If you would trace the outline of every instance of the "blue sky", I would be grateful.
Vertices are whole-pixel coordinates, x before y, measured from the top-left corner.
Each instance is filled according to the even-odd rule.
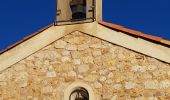
[[[170,1],[168,0],[103,0],[103,14],[104,20],[112,23],[121,25],[131,29],[133,29],[149,34],[162,37],[166,39],[170,40],[170,5],[169,7]],[[1,0],[0,5],[0,50],[3,50],[5,48],[27,36],[41,28],[50,24],[55,20],[55,15],[56,7],[55,0]]]

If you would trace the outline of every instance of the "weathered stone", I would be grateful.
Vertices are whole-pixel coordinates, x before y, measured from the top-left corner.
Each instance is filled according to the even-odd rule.
[[[53,71],[54,70],[53,66],[49,66],[48,69],[49,71]]]
[[[0,72],[0,83],[2,81],[6,81],[6,77],[4,73],[1,74]]]
[[[50,64],[49,60],[45,60],[43,64],[46,66],[50,66]]]
[[[165,92],[166,95],[169,96],[170,96],[170,89],[167,89]]]
[[[64,50],[62,53],[63,56],[69,56],[70,55],[70,51],[68,51]]]
[[[76,72],[74,71],[70,71],[68,74],[68,76],[75,77],[77,76]]]
[[[113,88],[116,90],[121,90],[122,88],[122,84],[116,84],[112,86],[114,87]]]
[[[81,79],[85,78],[81,75],[78,75],[79,80],[80,79]]]
[[[124,76],[120,76],[116,77],[115,81],[117,82],[121,82],[125,80],[127,78]]]
[[[148,100],[159,100],[155,97],[149,97]]]
[[[136,77],[135,74],[131,73],[126,73],[126,80],[133,81],[137,79],[137,75]]]
[[[143,92],[143,96],[146,97],[154,96],[154,91],[153,93],[152,89],[145,89]]]
[[[34,97],[32,96],[27,96],[27,99],[32,99]]]
[[[124,54],[121,52],[119,52],[118,57],[121,61],[122,60],[126,58]]]
[[[132,82],[126,82],[125,85],[125,89],[132,89],[136,87],[136,84]]]
[[[108,84],[112,84],[113,82],[113,80],[109,79],[108,80],[107,79],[105,83]]]
[[[102,88],[102,84],[98,82],[96,82],[95,81],[94,86],[96,89]]]
[[[71,64],[64,64],[58,65],[59,64],[56,65],[57,69],[56,72],[63,73],[63,72],[67,73],[69,71],[73,70],[74,66]]]
[[[76,65],[80,65],[81,64],[81,60],[79,59],[73,59],[73,63]]]
[[[105,76],[101,76],[99,79],[100,82],[102,82],[106,81],[106,77]]]
[[[48,71],[46,75],[46,76],[50,78],[55,77],[56,77],[56,72],[54,71]]]
[[[102,95],[103,95],[102,98],[102,100],[110,100],[111,99],[113,95],[112,92],[111,92],[107,90],[105,90]]]
[[[62,54],[60,54],[54,50],[47,50],[49,51],[44,51],[44,59],[50,60],[54,60],[53,61],[62,56],[60,55]]]
[[[155,77],[159,77],[165,75],[166,73],[166,71],[162,70],[157,70],[153,72],[153,74]]]
[[[77,50],[77,46],[75,45],[70,45],[72,44],[68,45],[67,44],[66,50],[74,51]]]
[[[148,67],[147,65],[147,70],[152,71],[158,68],[156,67],[158,66],[153,65],[149,65]]]
[[[148,80],[147,82],[146,80],[144,84],[145,88],[146,89],[158,89],[159,88],[159,84],[157,80]]]
[[[133,66],[131,70],[134,72],[145,72],[146,71],[145,66],[141,66],[137,65],[138,66]]]
[[[109,69],[109,71],[116,71],[116,67],[114,66],[110,66]]]
[[[160,89],[166,89],[170,87],[170,80],[164,80],[160,82]]]
[[[6,86],[7,84],[7,82],[1,82],[0,80],[0,86]]]
[[[138,97],[136,97],[135,100],[144,100],[146,99],[142,96]]]
[[[167,72],[167,73],[170,78],[170,71]]]
[[[96,69],[95,71],[92,71],[91,74],[96,74],[97,73]]]
[[[43,94],[52,93],[53,91],[53,87],[51,86],[45,86],[44,88],[43,86],[41,91]]]
[[[96,48],[97,49],[102,48],[102,47],[101,43],[97,43],[95,44],[91,44],[90,47],[92,48]]]
[[[113,78],[114,74],[111,72],[108,74],[108,78]]]
[[[55,43],[55,48],[59,49],[57,48],[61,49],[59,48],[65,48],[67,44],[68,43],[62,40],[60,40]]]
[[[17,75],[16,79],[14,80],[19,83],[19,87],[23,88],[27,86],[28,85],[27,81],[28,83],[28,76],[29,76],[27,72],[19,72]]]
[[[73,59],[80,58],[81,57],[81,53],[77,51],[72,51],[71,54]]]
[[[21,81],[20,86],[22,88],[29,86],[28,85],[27,81]]]
[[[89,69],[89,65],[80,65],[78,66],[78,70],[80,73],[84,73],[88,71]]]
[[[94,50],[96,51],[92,51],[94,52],[92,53],[94,57],[102,55],[102,54],[101,50]]]
[[[117,100],[118,97],[119,96],[115,95],[110,99],[113,100]]]
[[[33,100],[38,100],[38,97],[34,97]]]
[[[85,56],[87,57],[82,57],[83,62],[87,64],[91,64],[95,62],[93,62],[93,57],[89,56]]]
[[[78,36],[74,36],[74,37],[69,38],[68,37],[66,41],[70,43],[71,44],[80,44],[81,42],[80,38]]]
[[[102,60],[101,57],[95,57],[94,59],[94,63],[100,65],[98,64],[102,64]]]
[[[90,47],[86,44],[80,44],[82,45],[78,45],[78,50],[85,50],[89,48]]]
[[[18,73],[18,74],[16,78],[16,81],[25,80],[27,80],[29,75],[27,72],[22,72]]]
[[[87,76],[83,79],[86,81],[91,82],[96,82],[98,78],[98,76],[96,75],[91,75],[91,74]]]
[[[61,58],[61,61],[64,62],[71,62],[71,58],[69,56],[65,56]]]
[[[109,70],[105,70],[101,69],[103,70],[99,70],[99,74],[102,75],[106,75],[108,71]]]
[[[151,74],[147,73],[148,74],[144,74],[143,77],[145,79],[152,79],[153,78]]]
[[[165,96],[165,93],[163,92],[159,92],[159,91],[155,93],[154,96],[158,97],[163,96]]]

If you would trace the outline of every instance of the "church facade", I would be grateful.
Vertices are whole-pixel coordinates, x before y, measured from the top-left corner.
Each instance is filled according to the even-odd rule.
[[[57,20],[55,25],[51,25],[22,40],[18,43],[8,48],[0,53],[0,100],[170,100],[170,42],[161,38],[144,34],[140,32],[132,30],[106,22],[102,21],[101,10],[101,0],[96,0],[94,8],[94,19],[90,21],[77,13],[81,17],[74,17],[74,15],[70,15],[71,19],[64,22]],[[68,0],[70,4],[74,5],[73,0]],[[86,3],[86,8],[88,8],[88,0]],[[77,2],[77,7],[82,3]],[[81,6],[78,11],[82,12],[84,10],[80,11]],[[85,14],[89,13],[87,9]],[[63,2],[67,0],[59,0]],[[75,20],[71,20],[73,16]]]

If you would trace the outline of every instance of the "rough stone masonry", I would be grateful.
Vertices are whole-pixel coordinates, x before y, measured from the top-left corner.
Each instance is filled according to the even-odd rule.
[[[76,81],[82,81],[91,86],[97,98],[101,100],[170,100],[170,64],[162,62],[158,60],[127,49],[110,43],[88,35],[78,32],[74,32],[58,40],[46,47],[33,54],[0,73],[0,100],[62,100],[64,95],[63,90],[70,84]]]

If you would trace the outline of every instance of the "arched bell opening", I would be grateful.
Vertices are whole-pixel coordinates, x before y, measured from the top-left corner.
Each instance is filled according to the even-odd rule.
[[[77,88],[71,92],[70,97],[69,95],[69,100],[89,100],[89,93],[88,92],[85,88],[79,87]]]
[[[86,4],[86,0],[71,0],[70,2],[70,6],[72,14],[72,20],[74,21],[78,20],[82,20],[86,19],[86,7],[87,9]]]

